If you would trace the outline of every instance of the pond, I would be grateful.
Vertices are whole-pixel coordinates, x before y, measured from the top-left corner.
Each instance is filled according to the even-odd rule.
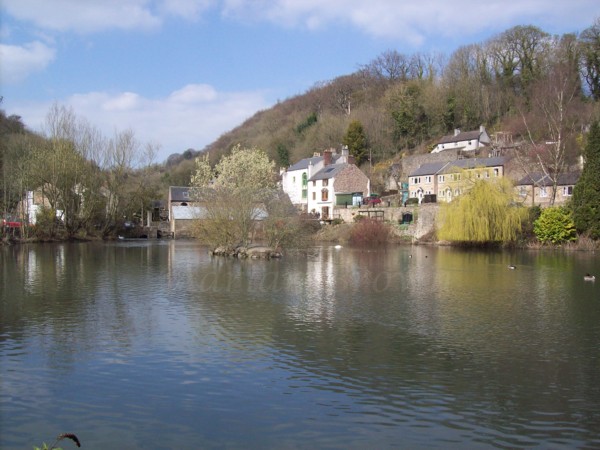
[[[600,260],[596,254],[528,251],[471,251],[449,248],[403,246],[380,249],[317,247],[311,254],[267,261],[211,258],[204,248],[192,241],[140,241],[105,243],[26,245],[0,248],[0,449],[21,449],[52,442],[59,433],[76,433],[85,449],[198,449],[535,448],[600,448],[600,282],[583,281],[586,271],[600,276]],[[75,448],[71,442],[62,442],[63,449]]]

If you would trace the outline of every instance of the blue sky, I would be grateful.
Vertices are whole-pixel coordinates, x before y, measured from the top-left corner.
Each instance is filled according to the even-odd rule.
[[[97,127],[109,138],[117,131],[132,129],[140,143],[152,142],[161,146],[156,162],[164,161],[169,154],[192,148],[201,149],[260,110],[268,108],[277,102],[305,92],[317,83],[353,72],[388,49],[409,55],[417,52],[450,54],[461,45],[482,42],[515,25],[534,25],[552,34],[579,32],[590,26],[600,15],[600,2],[596,0],[420,0],[23,0],[0,0],[0,94],[5,98],[0,106],[8,114],[19,114],[27,126],[34,131],[42,131],[45,117],[53,103],[72,107],[75,113]]]

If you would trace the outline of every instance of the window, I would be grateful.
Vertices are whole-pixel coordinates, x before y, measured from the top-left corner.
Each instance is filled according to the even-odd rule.
[[[313,192],[312,195],[312,200],[316,200],[316,192]]]
[[[444,182],[445,178],[445,176],[443,175],[439,175],[438,177],[438,181],[440,182]]]
[[[295,184],[296,180],[296,179],[295,175],[292,179],[293,184]]]
[[[313,187],[317,186],[316,185],[316,181],[314,179],[312,183]]]
[[[573,186],[563,186],[562,191],[562,195],[565,196],[572,196],[573,192]]]
[[[488,170],[485,171],[485,176],[486,178],[490,178],[490,174]]]
[[[527,188],[524,186],[520,186],[519,189],[519,195],[522,197],[527,197]]]
[[[322,186],[328,186],[328,179],[323,179],[322,182]]]
[[[458,189],[455,189],[454,194],[455,196],[459,196],[460,194],[460,189],[456,188]]]
[[[426,176],[425,179],[425,183],[431,183],[431,176]]]
[[[540,197],[548,197],[548,193],[546,187],[540,187]]]
[[[413,184],[419,184],[420,182],[420,177],[413,177],[412,182],[413,180]]]
[[[307,189],[302,189],[302,199],[307,199]]]
[[[499,175],[499,168],[495,168],[493,169],[494,173],[494,177],[498,177]]]
[[[307,186],[307,173],[303,173],[302,176],[302,186],[305,187]]]
[[[324,201],[328,201],[328,190],[326,189],[322,189],[321,194],[321,200]]]
[[[443,190],[438,190],[438,196],[440,197],[444,197],[445,195]]]

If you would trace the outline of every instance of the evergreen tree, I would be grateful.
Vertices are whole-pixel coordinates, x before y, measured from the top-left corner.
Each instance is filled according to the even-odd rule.
[[[343,139],[343,144],[348,147],[350,155],[354,156],[357,165],[359,165],[363,162],[368,159],[367,152],[368,154],[367,140],[363,126],[360,121],[354,119],[349,125],[346,133]]]
[[[580,178],[575,186],[571,205],[573,213],[573,217],[577,230],[581,233],[587,233],[594,239],[600,238],[600,178],[598,174],[600,173],[600,122],[595,121],[591,127],[584,153],[585,159],[585,164]]]

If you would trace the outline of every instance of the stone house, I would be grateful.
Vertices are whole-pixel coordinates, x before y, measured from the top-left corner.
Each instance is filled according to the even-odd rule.
[[[505,176],[505,158],[501,157],[492,158],[477,158],[459,159],[454,161],[423,164],[409,175],[409,198],[417,198],[421,204],[426,195],[434,196],[437,201],[449,202],[454,198],[462,194],[468,187],[467,179],[480,178],[487,179]]]
[[[526,206],[532,206],[536,205],[543,206],[550,206],[552,202],[554,184],[548,175],[541,173],[534,173],[525,176],[516,183],[515,188],[522,203]],[[554,205],[558,206],[563,205],[572,197],[574,188],[580,176],[580,172],[576,171],[574,172],[562,173],[557,180],[556,193],[554,197]]]

